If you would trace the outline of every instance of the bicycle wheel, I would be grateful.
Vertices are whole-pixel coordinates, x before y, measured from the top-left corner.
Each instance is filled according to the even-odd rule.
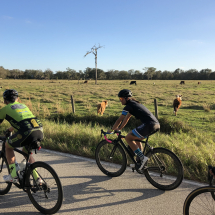
[[[62,204],[63,198],[63,192],[61,183],[58,176],[52,167],[47,164],[43,162],[36,162],[32,164],[31,164],[30,168],[27,173],[26,177],[27,187],[27,192],[30,199],[32,203],[35,207],[37,209],[42,213],[47,214],[53,214],[57,212],[60,208]],[[35,169],[37,173],[42,180],[42,184],[38,185],[37,185],[33,176],[33,170]]]
[[[9,192],[12,185],[12,183],[7,183],[3,180],[3,176],[6,175],[10,174],[9,169],[8,163],[5,157],[0,157],[0,195],[4,195],[8,193]]]
[[[212,176],[208,170],[208,176],[209,186],[214,186],[214,181],[213,174]],[[211,192],[211,194],[214,200],[215,200],[215,193],[213,192]]]
[[[154,148],[153,150],[148,152],[146,156],[150,158],[145,165],[145,169],[144,173],[148,181],[154,186],[159,189],[164,190],[172,190],[178,187],[181,183],[183,179],[183,167],[181,162],[177,156],[174,153],[167,149],[163,148]]]
[[[102,172],[108,176],[115,177],[119,176],[125,171],[127,163],[127,160],[126,155],[121,145],[107,142],[105,139],[98,144],[95,152],[95,156],[96,162],[99,168]]]
[[[190,215],[194,214],[196,215],[200,214],[209,215],[215,214],[215,202],[211,195],[211,192],[215,193],[215,187],[212,187],[209,186],[205,187],[201,187],[196,189],[189,194],[186,199],[184,203],[183,212],[184,215]]]

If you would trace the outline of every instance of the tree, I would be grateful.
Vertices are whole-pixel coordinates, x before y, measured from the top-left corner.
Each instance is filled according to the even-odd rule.
[[[213,71],[210,69],[202,69],[200,72],[200,79],[207,79],[205,80],[209,79],[210,73]]]
[[[138,79],[141,80],[142,79],[142,75],[141,71],[137,70],[135,70],[133,76],[134,79]]]
[[[169,80],[173,79],[173,73],[169,71],[166,70],[162,72],[162,76],[161,76],[163,80]]]
[[[156,68],[152,67],[145,67],[143,70],[147,71],[143,74],[147,76],[148,80],[151,78],[152,81],[152,78],[156,70]]]
[[[177,79],[181,79],[180,76],[181,73],[185,73],[183,72],[185,71],[179,68],[177,69],[173,72],[174,79],[179,80]]]
[[[79,80],[82,79],[84,79],[84,72],[81,70],[80,69],[77,75]]]
[[[186,79],[193,80],[198,80],[198,75],[199,77],[198,72],[196,69],[190,69],[185,72],[186,76],[185,74],[186,78]]]
[[[0,69],[0,78],[4,78],[3,79],[7,77],[7,70],[3,69],[5,68],[1,66]]]
[[[89,54],[92,53],[95,55],[95,70],[96,68],[95,77],[95,84],[97,84],[97,51],[100,47],[101,48],[103,47],[99,45],[97,48],[95,45],[91,48],[91,51],[89,51],[85,54],[84,58],[85,57]]]
[[[128,69],[128,77],[129,79],[133,79],[134,73],[135,73],[134,69],[130,69],[129,71]]]
[[[162,71],[160,69],[159,71],[155,71],[154,75],[154,79],[157,80],[161,79],[162,73]]]
[[[48,68],[48,70],[47,68],[44,72],[44,78],[47,79],[51,79],[53,76],[53,71],[52,70]]]
[[[119,79],[125,79],[123,80],[128,79],[129,79],[129,75],[127,71],[121,70],[123,71],[119,71],[118,76]]]
[[[68,79],[73,79],[73,80],[77,79],[77,77],[76,70],[72,69],[70,69],[69,67],[65,69],[68,71],[66,71],[66,75]]]

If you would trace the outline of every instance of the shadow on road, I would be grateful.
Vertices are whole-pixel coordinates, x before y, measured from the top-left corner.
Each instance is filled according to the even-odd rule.
[[[98,183],[107,182],[112,179],[111,177],[98,175],[80,176],[65,176],[63,177],[59,175],[61,180],[68,180],[72,182],[73,179],[88,179],[87,181],[69,185],[63,185],[64,194],[64,198],[62,207],[58,213],[78,211],[86,210],[95,208],[99,208],[117,205],[129,203],[143,200],[155,197],[164,194],[164,191],[159,190],[155,189],[140,189],[126,188],[127,189],[120,188],[113,188],[109,185],[107,186],[111,189],[106,189]],[[7,213],[7,208],[16,207],[24,207],[27,205],[31,207],[31,205],[34,212],[24,211],[15,213],[19,215],[36,214],[42,214],[38,212],[35,212],[35,208],[31,203],[29,199],[27,194],[21,190],[12,190],[6,195],[0,197],[0,208],[6,210],[3,214],[14,214],[14,212],[8,211]],[[58,160],[45,161],[51,165],[64,163],[62,164],[71,163],[71,159],[69,157]],[[97,204],[97,200],[108,197],[109,202],[103,200],[101,204]],[[93,200],[93,204],[86,204],[87,206],[84,205],[84,201],[88,201],[89,200]],[[75,159],[73,157],[72,162],[83,162],[83,160]],[[79,203],[83,202],[81,207],[75,207],[75,203]],[[116,198],[116,194],[123,198]],[[88,164],[85,164],[85,168],[87,168]],[[131,196],[132,191],[134,194],[132,198],[132,194]],[[90,168],[92,166],[89,164]],[[138,192],[138,197],[136,196]],[[130,195],[131,197],[127,197]]]
[[[109,180],[111,179],[111,177],[103,176],[84,176],[82,177],[78,176],[76,177],[64,177],[72,180],[72,178],[87,178],[92,180],[86,182],[73,185],[65,186],[64,187],[64,199],[63,203],[64,205],[69,204],[74,204],[79,202],[84,201],[95,199],[95,201],[101,198],[106,197],[113,197],[118,193],[125,196],[127,192],[128,193],[134,192],[135,193],[140,193],[142,194],[137,197],[131,198],[130,199],[114,201],[110,203],[105,203],[97,205],[79,207],[79,208],[70,209],[66,209],[60,210],[62,212],[88,210],[86,209],[99,208],[128,203],[139,201],[157,196],[164,194],[165,191],[164,191],[153,189],[105,189],[98,186],[97,183]],[[78,199],[74,197],[76,195],[89,196],[84,198]]]

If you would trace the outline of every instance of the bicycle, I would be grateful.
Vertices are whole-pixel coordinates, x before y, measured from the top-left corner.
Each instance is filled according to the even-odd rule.
[[[159,147],[155,148],[151,147],[148,142],[149,136],[153,134],[159,130],[157,130],[149,135],[148,136],[145,141],[136,140],[145,144],[143,152],[145,156],[149,157],[149,159],[144,166],[142,170],[137,170],[137,162],[134,157],[135,155],[131,148],[127,147],[126,146],[122,139],[126,137],[122,135],[121,136],[121,132],[115,132],[119,136],[113,140],[107,140],[105,131],[101,130],[101,136],[104,135],[105,140],[103,140],[98,144],[96,148],[95,155],[96,162],[99,168],[102,172],[108,176],[113,177],[117,177],[124,173],[127,166],[127,158],[125,152],[126,152],[136,167],[132,167],[132,171],[136,170],[140,174],[144,174],[147,180],[155,187],[162,190],[172,190],[178,187],[181,183],[183,179],[183,166],[180,160],[174,153],[167,149]]]
[[[198,188],[192,191],[187,197],[184,203],[183,209],[183,213],[184,215],[199,214],[209,215],[210,214],[215,214],[215,188],[213,185],[213,181],[214,181],[213,177],[210,173],[211,166],[209,166],[208,169],[208,178],[209,186],[206,186]]]
[[[26,165],[23,171],[18,171],[17,174],[19,181],[18,183],[12,183],[17,187],[27,193],[32,203],[37,210],[44,214],[53,214],[57,212],[61,207],[63,199],[63,191],[61,183],[59,178],[57,174],[51,166],[44,162],[38,161],[32,164],[28,163],[31,152],[34,148],[36,155],[36,150],[40,150],[41,146],[40,145],[41,140],[38,140],[31,143],[28,148],[28,154],[14,147],[14,151],[18,152],[24,156],[26,161]],[[0,136],[0,140],[2,141],[2,149],[0,152],[0,195],[5,195],[10,191],[12,184],[4,181],[2,176],[10,174],[9,167],[6,157],[5,150],[5,145],[7,137],[12,134],[4,136]],[[42,180],[43,183],[37,184],[33,176],[33,171],[34,169]]]

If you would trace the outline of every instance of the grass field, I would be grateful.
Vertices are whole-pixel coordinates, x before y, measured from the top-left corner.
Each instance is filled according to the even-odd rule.
[[[133,93],[134,98],[141,102],[154,114],[154,99],[158,100],[158,107],[159,119],[161,123],[161,132],[152,136],[149,141],[155,146],[162,146],[170,149],[176,153],[182,161],[185,168],[185,177],[204,181],[208,164],[215,164],[214,160],[215,154],[214,142],[215,112],[215,81],[201,81],[201,85],[197,85],[198,81],[185,81],[185,85],[179,85],[180,81],[167,81],[145,80],[137,81],[137,85],[129,85],[130,80],[124,80],[108,81],[98,80],[98,85],[92,80],[87,84],[83,84],[83,81],[63,80],[1,80],[2,92],[6,89],[13,88],[18,91],[22,102],[29,106],[33,113],[41,119],[44,125],[45,133],[46,138],[44,142],[45,147],[82,155],[90,157],[94,157],[94,151],[97,143],[101,140],[100,133],[101,128],[108,129],[114,122],[121,113],[122,107],[117,95],[120,89],[130,89]],[[174,116],[172,104],[176,94],[183,94],[182,105],[178,112],[178,117]],[[96,109],[97,103],[103,100],[108,100],[109,104],[103,116],[97,116]],[[126,127],[124,131],[126,133],[139,123],[133,118]],[[71,99],[71,94],[75,102],[75,115],[72,114]],[[2,130],[9,124],[4,123]],[[5,106],[1,102],[0,107]]]

